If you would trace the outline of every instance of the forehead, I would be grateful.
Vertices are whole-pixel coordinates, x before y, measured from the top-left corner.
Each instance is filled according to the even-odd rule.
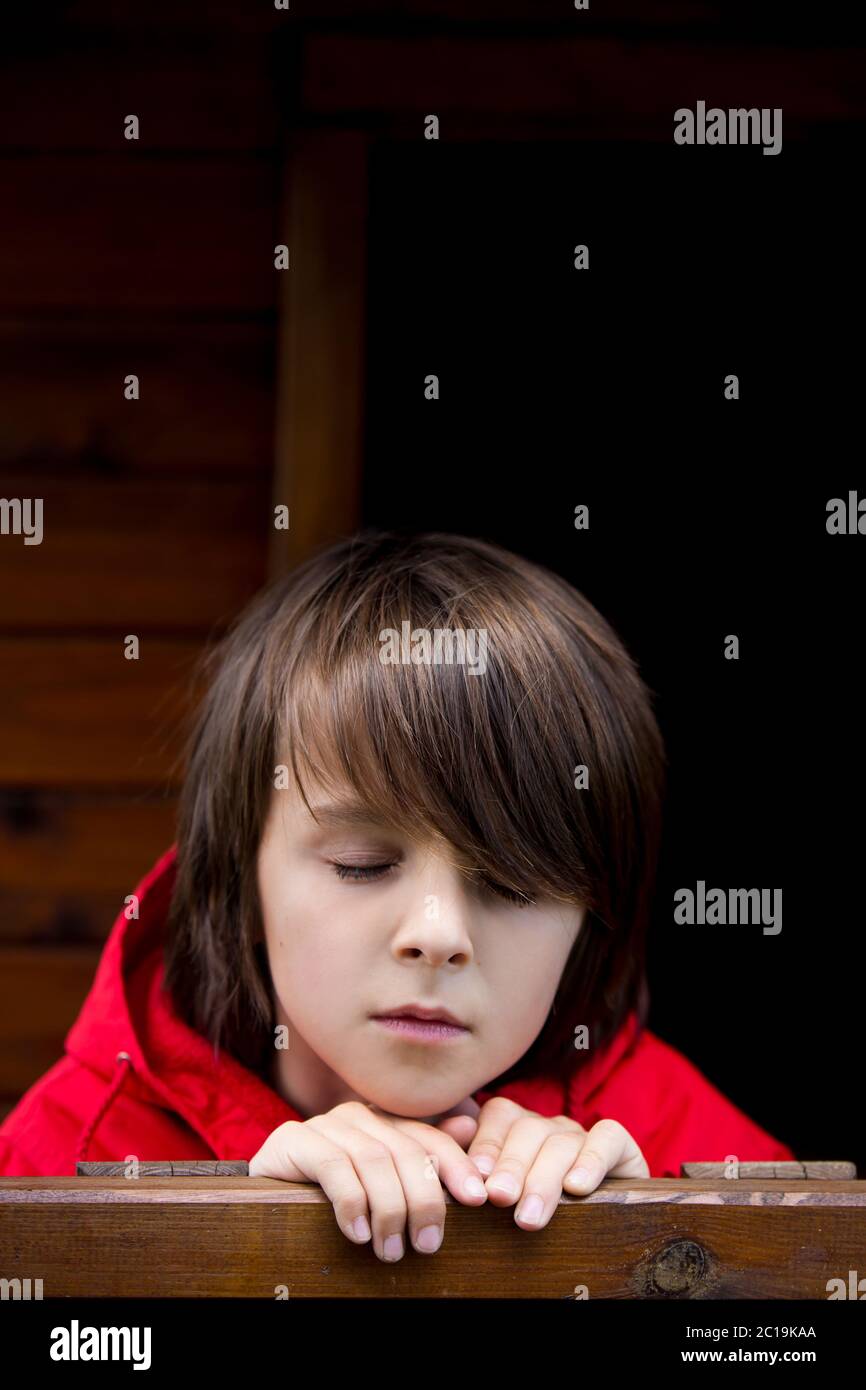
[[[396,809],[390,811],[377,805],[372,798],[365,800],[351,784],[340,778],[331,778],[326,782],[308,775],[303,775],[299,786],[289,769],[287,786],[276,788],[272,795],[272,811],[279,816],[281,811],[306,827],[319,826],[324,829],[381,828],[385,827],[400,828]]]

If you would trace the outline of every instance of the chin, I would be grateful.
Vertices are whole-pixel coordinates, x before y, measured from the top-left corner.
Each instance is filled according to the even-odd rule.
[[[410,1093],[396,1090],[392,1092],[379,1093],[368,1097],[378,1108],[407,1119],[425,1120],[432,1116],[438,1116],[445,1113],[463,1100],[467,1092],[463,1091],[458,1095],[452,1089],[446,1093],[414,1090]]]

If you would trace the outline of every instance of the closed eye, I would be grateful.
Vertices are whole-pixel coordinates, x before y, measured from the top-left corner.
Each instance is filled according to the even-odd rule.
[[[367,882],[379,880],[385,876],[397,865],[393,862],[385,864],[368,866],[353,866],[334,861],[329,861],[340,880],[350,882]],[[489,892],[495,893],[518,906],[534,905],[534,899],[530,896],[496,883],[481,874],[478,880]]]

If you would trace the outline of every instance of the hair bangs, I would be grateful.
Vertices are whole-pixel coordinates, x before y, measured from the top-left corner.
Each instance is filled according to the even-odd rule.
[[[377,604],[368,605],[369,622],[342,629],[337,642],[300,649],[279,701],[277,740],[303,801],[313,815],[314,786],[339,801],[353,800],[378,821],[420,843],[438,843],[467,877],[485,876],[522,895],[593,905],[590,878],[583,865],[579,823],[574,814],[571,751],[562,744],[561,757],[551,756],[553,720],[549,696],[549,655],[529,662],[506,628],[476,600],[472,614],[495,639],[486,672],[472,675],[464,664],[406,660],[392,664],[381,661],[380,635],[405,621],[405,606],[396,621]],[[410,619],[411,631],[431,630],[436,617],[428,612]]]

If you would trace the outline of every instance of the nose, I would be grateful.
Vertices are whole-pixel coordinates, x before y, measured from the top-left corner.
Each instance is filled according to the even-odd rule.
[[[423,958],[431,966],[465,967],[473,958],[474,952],[471,930],[471,909],[465,881],[460,873],[442,860],[431,858],[426,867],[407,888],[407,898],[392,943],[394,954],[402,960]]]

